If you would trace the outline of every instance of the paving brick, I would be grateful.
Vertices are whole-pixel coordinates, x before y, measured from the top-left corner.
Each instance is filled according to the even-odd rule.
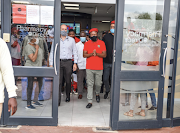
[[[43,126],[23,126],[19,129],[0,129],[0,133],[2,132],[3,133],[94,133],[94,130],[93,132],[92,127],[61,127],[63,126],[59,127],[55,127]],[[180,133],[180,127],[175,127],[173,128],[164,128],[160,129],[146,130],[133,130],[119,131],[115,131],[114,133],[175,133]],[[104,131],[98,131],[98,133],[107,133]],[[112,133],[113,133],[114,132],[111,132]]]

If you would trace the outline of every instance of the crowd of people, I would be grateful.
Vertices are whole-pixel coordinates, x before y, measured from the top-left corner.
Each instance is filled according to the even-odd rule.
[[[86,108],[91,108],[93,104],[93,91],[95,87],[96,102],[100,103],[100,96],[99,94],[103,92],[103,88],[105,87],[104,99],[107,99],[111,90],[111,77],[113,57],[113,49],[115,26],[115,21],[112,21],[110,25],[110,31],[104,31],[102,35],[102,40],[98,39],[98,32],[99,32],[97,28],[92,28],[87,35],[83,30],[80,34],[80,38],[76,37],[75,31],[72,29],[68,30],[66,25],[61,25],[60,34],[60,57],[58,57],[60,60],[60,67],[59,100],[59,105],[60,107],[62,93],[66,87],[66,102],[70,102],[70,95],[73,91],[78,94],[78,99],[83,99],[83,89],[86,88],[87,90],[87,99],[88,103]],[[39,36],[39,33],[32,34],[30,31],[27,36],[25,36],[21,42],[18,38],[18,34],[16,28],[12,29],[11,43],[12,43],[11,47],[12,65],[21,65],[37,67],[41,67],[46,65],[53,68],[54,42],[53,44],[54,36],[54,28],[50,25],[46,33],[46,37]],[[35,109],[35,106],[44,106],[38,100],[38,94],[35,95],[32,103],[31,99],[33,88],[33,82],[36,77],[28,77],[27,96],[27,105],[26,109]],[[138,94],[132,92],[131,96],[130,111],[126,112],[124,115],[132,117],[134,108]],[[145,110],[147,98],[147,94],[142,92],[141,97],[141,111],[137,115],[145,116]],[[156,99],[154,93],[150,93],[153,105],[151,109],[152,110],[156,109]],[[43,78],[37,78],[39,89],[39,93],[43,83]],[[132,23],[128,21],[131,27],[128,27],[129,31],[133,28]],[[129,101],[129,95],[125,94],[128,96],[127,100]],[[137,63],[132,65],[139,65]],[[158,65],[158,62],[155,64]]]

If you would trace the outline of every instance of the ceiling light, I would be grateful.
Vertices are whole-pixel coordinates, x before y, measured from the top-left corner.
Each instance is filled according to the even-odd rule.
[[[25,1],[13,1],[14,3],[18,3],[29,4],[29,2]]]
[[[62,4],[65,6],[69,6],[78,7],[80,5],[78,4]]]
[[[75,10],[79,10],[79,7],[65,7],[65,9],[70,9]]]
[[[109,23],[111,21],[101,21],[104,23]]]

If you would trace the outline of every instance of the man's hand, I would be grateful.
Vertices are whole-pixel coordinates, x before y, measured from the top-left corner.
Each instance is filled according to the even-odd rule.
[[[73,71],[76,71],[77,69],[77,64],[74,64],[73,67]]]
[[[51,67],[53,67],[53,65],[48,66]]]
[[[94,49],[93,54],[93,56],[96,56],[97,55],[96,50],[97,49]]]
[[[12,109],[12,114],[10,115],[14,115],[16,113],[17,109],[17,102],[15,98],[10,98],[8,102],[8,111],[9,113]]]

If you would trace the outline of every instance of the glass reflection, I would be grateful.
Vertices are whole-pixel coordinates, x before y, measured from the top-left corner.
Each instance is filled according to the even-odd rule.
[[[52,96],[53,84],[53,80],[52,78],[42,77],[16,77],[17,81],[16,84],[18,88],[17,92],[17,96],[18,108],[17,112],[12,116],[10,117],[23,116],[52,116]],[[31,105],[31,107],[29,106],[28,108],[28,105]]]
[[[129,2],[131,1],[127,0],[126,0],[125,9],[123,36],[122,65],[121,69],[124,70],[148,71],[158,71],[159,69],[159,62],[161,43],[162,26],[163,10],[163,0],[154,0],[150,2],[145,0],[138,4],[138,1],[135,0],[133,1],[137,3],[135,5]]]
[[[33,1],[27,0],[22,2],[20,1],[11,0],[12,2],[12,13],[11,34],[11,50],[12,62],[14,66],[25,66],[32,67],[36,66],[37,67],[48,66],[48,58],[51,47],[54,37],[54,18],[53,20],[54,14],[54,1],[46,2],[48,1]],[[30,45],[33,43],[39,46],[38,52],[38,56],[41,52],[42,58],[42,65],[40,65],[40,56],[37,57],[39,58],[34,63],[30,62],[29,54],[28,56],[27,53],[31,51],[26,49],[30,49],[35,53],[36,49],[34,44],[33,49]],[[37,63],[39,60],[39,65],[31,65]],[[30,38],[34,37],[34,40]]]
[[[120,104],[119,119],[120,121],[124,120],[135,119],[133,120],[144,119],[156,119],[157,109],[157,105],[158,87],[158,81],[121,81],[120,86]]]

